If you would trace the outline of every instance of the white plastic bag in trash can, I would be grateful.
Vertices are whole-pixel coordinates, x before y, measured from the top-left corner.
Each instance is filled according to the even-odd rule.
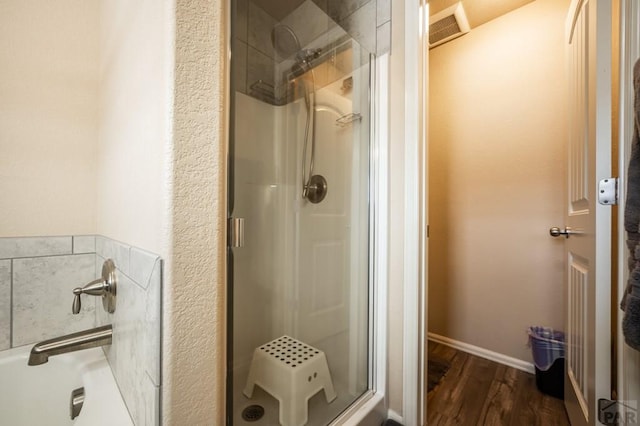
[[[542,371],[547,371],[552,365],[556,359],[565,357],[565,336],[564,332],[555,330],[548,327],[533,326],[528,328],[529,343],[532,348],[534,362],[537,368]]]

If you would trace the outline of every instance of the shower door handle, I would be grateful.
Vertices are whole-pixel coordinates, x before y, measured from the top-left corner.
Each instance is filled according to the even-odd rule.
[[[228,218],[228,243],[229,247],[234,248],[240,248],[244,246],[244,218]]]

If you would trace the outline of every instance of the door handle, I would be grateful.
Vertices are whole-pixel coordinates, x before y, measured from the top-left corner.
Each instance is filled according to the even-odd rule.
[[[565,227],[564,230],[559,228],[560,227],[553,227],[551,228],[550,228],[549,232],[552,237],[558,237],[562,235],[564,235],[567,239],[572,234],[576,234],[575,230],[574,232],[570,227]]]

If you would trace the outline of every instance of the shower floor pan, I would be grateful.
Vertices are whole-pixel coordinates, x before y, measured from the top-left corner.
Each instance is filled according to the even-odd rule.
[[[248,373],[249,366],[235,373],[234,382],[234,389],[233,426],[272,426],[279,425],[279,401],[256,385],[252,398],[247,398],[242,392]],[[326,402],[324,392],[319,392],[309,399],[308,408],[308,419],[307,426],[326,426],[352,403],[357,398],[348,392],[346,386],[334,377],[334,387],[338,397],[330,403]],[[264,408],[264,414],[260,419],[253,421],[247,421],[242,418],[243,409],[252,405],[258,405]]]

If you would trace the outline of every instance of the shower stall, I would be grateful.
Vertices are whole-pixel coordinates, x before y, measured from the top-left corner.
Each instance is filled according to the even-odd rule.
[[[235,425],[327,425],[371,388],[371,284],[372,210],[371,195],[373,51],[352,36],[335,11],[309,0],[296,2],[232,1],[231,115],[229,153],[228,346],[227,423]]]

